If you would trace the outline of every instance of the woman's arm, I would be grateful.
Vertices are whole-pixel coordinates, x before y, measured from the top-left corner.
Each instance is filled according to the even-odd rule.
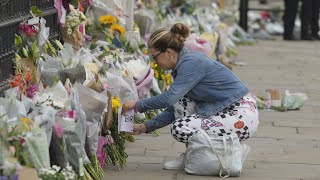
[[[166,126],[170,124],[175,120],[174,111],[173,107],[168,107],[161,113],[155,117],[143,123],[146,127],[146,133],[149,133],[155,130]]]
[[[142,112],[153,109],[159,109],[172,106],[180,99],[186,94],[197,84],[202,80],[205,75],[203,66],[202,61],[197,61],[193,59],[188,59],[181,63],[177,70],[177,75],[173,83],[170,87],[169,90],[159,95],[144,99],[138,100],[135,105],[138,110]]]

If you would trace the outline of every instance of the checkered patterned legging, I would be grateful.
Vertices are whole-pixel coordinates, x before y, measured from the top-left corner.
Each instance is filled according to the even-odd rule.
[[[186,97],[179,100],[174,106],[176,120],[172,123],[171,128],[171,133],[175,139],[183,143],[187,143],[188,139],[193,133],[195,131],[200,128],[204,129],[208,134],[215,134],[221,136],[225,134],[229,135],[231,132],[236,132],[238,135],[241,142],[252,136],[256,132],[259,122],[259,117],[256,102],[252,96],[247,95],[242,98],[220,112],[208,118],[202,118],[198,116],[195,112],[195,102],[190,99]]]

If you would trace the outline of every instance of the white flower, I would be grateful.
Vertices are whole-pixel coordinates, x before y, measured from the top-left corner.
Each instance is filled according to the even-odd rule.
[[[61,168],[59,166],[53,165],[52,168],[57,172],[59,172]]]
[[[125,64],[128,69],[129,73],[133,75],[133,76],[137,78],[138,77],[146,71],[148,67],[146,67],[148,66],[140,61],[142,60],[130,60],[129,62],[125,62]]]
[[[48,172],[48,173],[53,175],[57,173],[55,171],[50,169]]]
[[[69,164],[66,166],[66,170],[71,171],[73,170],[71,166]]]

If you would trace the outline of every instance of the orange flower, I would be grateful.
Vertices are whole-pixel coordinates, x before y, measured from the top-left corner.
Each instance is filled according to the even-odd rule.
[[[19,86],[22,86],[21,77],[21,76],[22,75],[18,74],[14,76],[13,77],[9,82],[9,84],[11,88]]]

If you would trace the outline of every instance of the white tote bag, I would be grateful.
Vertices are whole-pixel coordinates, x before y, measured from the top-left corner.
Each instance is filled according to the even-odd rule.
[[[241,159],[242,155],[242,148],[238,137],[236,133],[233,133],[229,135],[221,136],[217,136],[209,135],[203,130],[197,130],[192,137],[188,140],[188,145],[184,161],[185,167],[185,171],[190,174],[199,175],[210,175],[223,177],[236,176],[240,176],[242,169],[242,163]]]

